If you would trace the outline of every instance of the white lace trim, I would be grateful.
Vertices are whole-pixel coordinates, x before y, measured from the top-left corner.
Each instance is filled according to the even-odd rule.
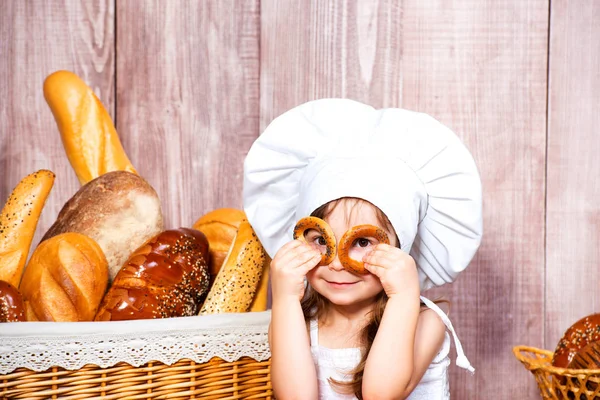
[[[229,314],[135,321],[59,323],[49,322],[25,322],[0,324],[0,374],[7,374],[21,367],[36,371],[43,371],[55,366],[75,371],[87,364],[93,364],[105,368],[121,362],[126,362],[136,367],[151,361],[158,361],[170,365],[182,359],[190,359],[202,364],[215,356],[229,362],[247,356],[261,362],[271,357],[268,342],[268,327],[270,320],[270,311],[253,313]]]

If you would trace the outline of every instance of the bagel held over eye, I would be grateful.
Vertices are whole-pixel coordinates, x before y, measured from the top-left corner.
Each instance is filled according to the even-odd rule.
[[[318,265],[329,265],[336,258],[336,238],[330,226],[323,220],[319,218],[310,216],[300,219],[296,224],[293,234],[293,239],[302,241],[306,243],[305,233],[309,230],[316,230],[321,234],[326,243],[326,251],[322,256],[322,258]]]
[[[347,270],[360,274],[365,274],[369,272],[365,270],[363,261],[353,259],[349,256],[349,252],[356,240],[363,238],[372,238],[376,239],[378,243],[382,243],[389,244],[390,242],[387,233],[381,228],[371,225],[358,225],[347,231],[340,240],[338,251],[338,255],[340,262]]]
[[[132,254],[121,269],[103,300],[94,320],[98,321],[165,318],[196,315],[201,299],[208,289],[209,283],[208,261],[209,257],[209,244],[204,234],[194,229],[180,228],[162,232],[143,245]]]

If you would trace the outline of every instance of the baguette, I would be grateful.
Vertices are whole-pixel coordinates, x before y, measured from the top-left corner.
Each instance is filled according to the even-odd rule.
[[[255,312],[266,311],[268,304],[269,272],[269,268],[271,260],[269,256],[265,254],[265,259],[259,285],[250,307],[249,312]]]
[[[194,223],[193,228],[203,232],[208,239],[210,255],[209,270],[211,278],[211,286],[218,273],[227,255],[240,224],[247,217],[242,210],[230,208],[221,208],[209,212],[201,217]]]
[[[116,170],[137,173],[127,156],[122,146],[110,116],[100,101],[91,89],[76,75],[68,71],[57,71],[47,77],[44,83],[44,96],[55,118],[68,159],[82,185],[87,183],[105,173]]]
[[[18,288],[26,263],[30,248],[41,213],[54,182],[55,176],[50,170],[40,170],[23,178],[15,188],[0,213],[0,280],[5,281]]]
[[[248,221],[242,221],[223,264],[214,282],[200,311],[199,315],[223,313],[247,312],[253,300],[262,274],[266,256],[265,251]]]

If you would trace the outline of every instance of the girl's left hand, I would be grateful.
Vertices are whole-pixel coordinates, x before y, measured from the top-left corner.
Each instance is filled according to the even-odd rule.
[[[364,256],[363,260],[366,270],[378,277],[387,296],[390,298],[400,293],[420,294],[418,274],[414,259],[408,254],[400,249],[386,244],[380,243],[369,253]]]

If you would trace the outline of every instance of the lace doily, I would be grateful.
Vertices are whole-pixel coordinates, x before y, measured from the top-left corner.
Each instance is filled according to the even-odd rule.
[[[268,327],[270,319],[270,311],[252,313],[226,314],[137,321],[58,323],[52,322],[25,322],[0,324],[0,374],[7,374],[21,367],[36,371],[43,371],[55,366],[75,371],[87,364],[94,364],[104,368],[112,366],[120,362],[126,362],[136,367],[151,361],[158,361],[170,365],[182,359],[190,359],[202,364],[215,356],[229,362],[248,356],[260,362],[271,357],[268,342]]]

